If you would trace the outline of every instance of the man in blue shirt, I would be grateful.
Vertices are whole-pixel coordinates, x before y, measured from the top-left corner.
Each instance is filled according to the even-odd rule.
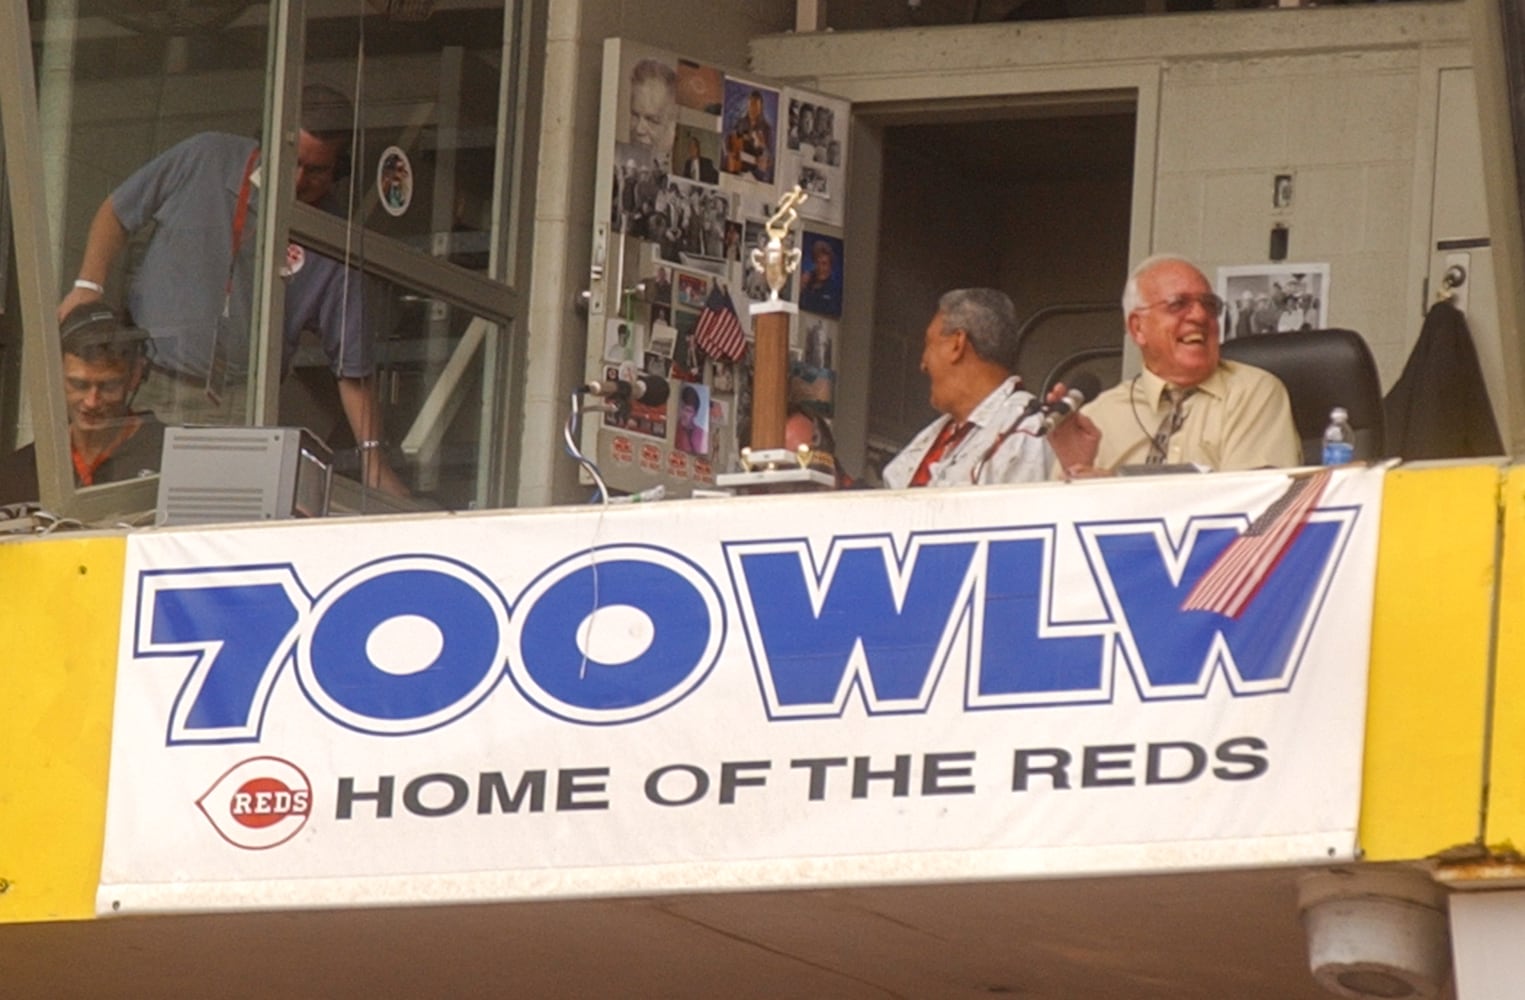
[[[155,229],[127,296],[132,320],[152,335],[156,378],[146,383],[142,400],[168,423],[236,424],[245,420],[257,219],[260,198],[260,150],[256,140],[222,133],[200,133],[181,142],[136,171],[104,200],[92,221],[76,285],[60,306],[59,315],[102,296],[107,275],[132,234],[153,222]],[[341,405],[360,449],[366,484],[399,496],[408,492],[381,452],[382,420],[375,389],[371,340],[362,327],[362,275],[299,245],[289,245],[282,274],[286,279],[281,374],[287,373],[303,330],[317,332],[337,383]],[[310,85],[303,90],[303,123],[297,142],[296,196],[307,204],[323,204],[338,179],[351,125],[348,100],[330,88]]]

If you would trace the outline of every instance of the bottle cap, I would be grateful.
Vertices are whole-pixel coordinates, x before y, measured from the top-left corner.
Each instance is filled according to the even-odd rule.
[[[1343,407],[1334,407],[1331,412],[1331,420],[1339,421],[1348,420],[1348,411]]]

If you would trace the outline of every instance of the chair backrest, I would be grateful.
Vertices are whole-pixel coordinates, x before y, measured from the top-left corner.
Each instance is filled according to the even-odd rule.
[[[1364,339],[1354,331],[1343,329],[1322,329],[1241,337],[1222,343],[1221,357],[1264,369],[1278,376],[1288,391],[1297,432],[1302,442],[1304,461],[1316,465],[1322,458],[1322,437],[1334,406],[1346,408],[1355,434],[1355,457],[1365,459],[1386,457],[1385,428],[1381,383],[1373,357]]]

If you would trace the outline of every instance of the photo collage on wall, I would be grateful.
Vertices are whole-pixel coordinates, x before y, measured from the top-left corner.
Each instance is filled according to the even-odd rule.
[[[796,182],[807,192],[787,248],[800,247],[803,259],[779,296],[799,306],[790,334],[790,402],[827,417],[832,416],[836,336],[844,304],[845,247],[842,232],[849,104],[843,101],[730,74],[720,67],[621,42],[608,215],[609,230],[624,242],[609,254],[622,262],[624,294],[609,299],[598,354],[591,377],[661,376],[671,383],[668,400],[661,406],[632,405],[604,415],[604,433],[618,436],[603,449],[617,464],[660,478],[712,482],[715,472],[735,471],[740,448],[747,443],[752,356],[750,303],[766,300],[771,292],[749,257],[767,244],[766,221]],[[655,456],[640,437],[663,439]]]

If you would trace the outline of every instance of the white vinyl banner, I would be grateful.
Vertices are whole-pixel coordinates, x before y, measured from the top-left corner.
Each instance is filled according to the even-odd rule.
[[[967,489],[838,493],[139,533],[129,538],[102,881],[102,913],[596,895],[1161,870],[1351,859],[1354,853],[1382,471],[1344,468]]]

